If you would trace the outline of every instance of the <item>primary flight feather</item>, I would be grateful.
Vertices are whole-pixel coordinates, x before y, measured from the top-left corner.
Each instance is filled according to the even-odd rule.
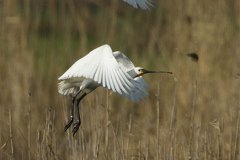
[[[152,4],[150,0],[122,0],[124,1],[135,8],[141,7],[139,8],[146,10],[147,8],[148,10],[151,5],[152,7]]]
[[[72,106],[70,112],[70,117],[69,121],[65,127],[65,131],[70,127],[73,121],[74,112],[77,112],[78,117],[76,123],[74,123],[73,134],[75,134],[78,129],[80,125],[79,103],[86,95],[93,91],[100,86],[104,87],[115,92],[132,100],[138,100],[143,98],[148,95],[147,90],[147,85],[142,77],[143,74],[150,73],[172,73],[170,72],[156,71],[152,71],[146,70],[140,67],[135,67],[128,57],[119,51],[113,52],[109,45],[104,45],[95,49],[82,58],[77,61],[61,76],[57,79],[60,81],[58,85],[58,92],[64,95],[68,95],[72,97]]]

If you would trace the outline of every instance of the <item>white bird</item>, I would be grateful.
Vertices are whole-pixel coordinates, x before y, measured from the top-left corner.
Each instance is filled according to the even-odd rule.
[[[150,0],[122,0],[135,8],[141,7],[139,8],[146,10],[147,8],[148,10],[151,5],[152,7],[152,2],[151,4]]]
[[[65,131],[70,127],[74,120],[74,112],[76,113],[77,117],[76,121],[73,127],[73,136],[77,131],[81,123],[79,111],[79,104],[82,99],[88,94],[93,91],[98,87],[101,86],[113,91],[132,100],[138,100],[143,98],[148,95],[147,90],[147,85],[142,77],[143,74],[150,73],[168,73],[172,74],[172,72],[158,71],[152,71],[146,70],[140,67],[135,67],[128,57],[119,51],[113,52],[109,45],[104,45],[95,49],[85,56],[77,61],[61,76],[57,79],[61,82],[58,83],[58,91],[60,94],[67,95],[71,96],[72,100],[72,106],[70,112],[70,119],[65,127]]]

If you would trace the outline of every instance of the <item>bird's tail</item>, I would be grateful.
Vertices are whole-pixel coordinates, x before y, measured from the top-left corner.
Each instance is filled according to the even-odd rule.
[[[73,95],[77,93],[78,92],[78,88],[77,87],[73,87],[70,83],[63,81],[62,81],[58,83],[58,92],[63,95]]]

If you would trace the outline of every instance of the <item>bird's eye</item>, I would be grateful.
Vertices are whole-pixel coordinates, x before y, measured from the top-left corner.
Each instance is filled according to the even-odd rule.
[[[141,70],[143,69],[138,69],[139,72],[143,71]]]

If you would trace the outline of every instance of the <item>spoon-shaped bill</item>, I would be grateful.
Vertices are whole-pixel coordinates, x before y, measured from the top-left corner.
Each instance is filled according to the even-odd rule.
[[[143,72],[144,74],[151,73],[160,73],[173,74],[172,72],[166,71],[156,71],[148,70],[144,69]]]

